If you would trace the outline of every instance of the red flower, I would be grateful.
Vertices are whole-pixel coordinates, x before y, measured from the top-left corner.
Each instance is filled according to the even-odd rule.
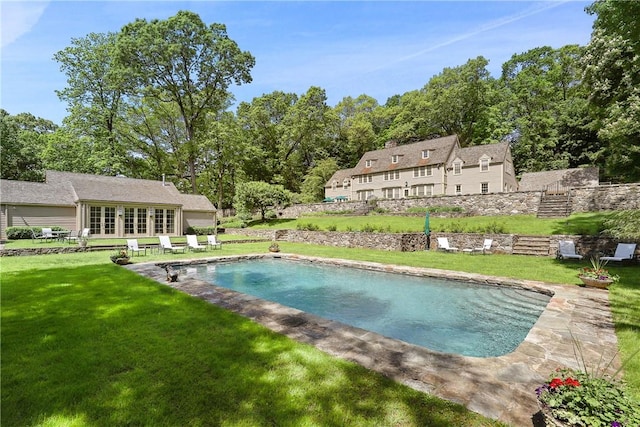
[[[572,378],[568,378],[564,381],[564,385],[577,387],[581,385],[580,384],[578,380]]]
[[[554,389],[558,387],[563,385],[563,380],[560,378],[555,378],[551,380],[550,385],[549,383],[550,388]]]

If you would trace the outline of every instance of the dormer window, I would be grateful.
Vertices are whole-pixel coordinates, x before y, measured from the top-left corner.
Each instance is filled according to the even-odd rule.
[[[480,170],[481,172],[485,172],[489,171],[489,160],[488,158],[484,158],[480,160]]]
[[[372,160],[366,160],[365,163],[365,167],[370,168],[372,165]]]
[[[347,189],[349,185],[349,181],[348,179],[344,179],[343,182],[343,189]]]
[[[391,162],[392,160],[392,164],[394,164],[398,163],[399,156],[397,155],[392,155]]]
[[[332,188],[334,191],[337,187],[337,183],[338,185],[337,181],[333,181],[332,186]]]
[[[422,159],[428,159],[430,156],[430,150],[422,150]]]
[[[461,170],[462,164],[461,162],[455,162],[453,165],[453,174],[455,175],[459,175],[461,174]]]

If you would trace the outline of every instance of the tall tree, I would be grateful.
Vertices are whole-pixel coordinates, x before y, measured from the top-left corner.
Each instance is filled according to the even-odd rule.
[[[117,38],[118,61],[132,71],[136,85],[136,93],[163,102],[175,103],[182,121],[186,138],[181,147],[185,153],[192,193],[197,193],[197,160],[201,152],[200,146],[205,132],[205,119],[208,113],[218,113],[227,108],[231,96],[228,89],[231,84],[240,84],[252,82],[250,72],[256,61],[249,52],[241,51],[236,42],[230,39],[223,24],[205,25],[197,14],[187,11],[180,11],[176,15],[165,20],[148,21],[140,19],[123,27]]]
[[[48,120],[36,117],[29,113],[21,113],[12,117],[5,109],[0,109],[0,176],[4,179],[8,179],[32,181],[43,181],[45,176],[45,164],[42,156],[49,137],[57,128],[55,124]]]
[[[127,173],[127,150],[117,136],[117,126],[122,116],[122,106],[126,84],[126,72],[115,63],[115,51],[116,33],[91,33],[85,37],[72,39],[72,45],[56,53],[53,58],[60,63],[60,68],[67,76],[67,88],[56,92],[59,98],[68,103],[70,115],[66,120],[67,124],[93,140],[92,154],[97,168],[94,172],[110,174]]]
[[[324,195],[324,186],[334,173],[338,170],[338,166],[336,162],[333,158],[328,158],[318,162],[314,167],[310,169],[308,173],[305,177],[301,189],[301,202],[311,203],[323,201]]]
[[[605,152],[607,172],[611,177],[628,181],[640,181],[640,1],[623,1],[601,0],[594,2],[586,11],[597,16],[594,23],[594,29],[584,57],[585,72],[584,77],[585,84],[590,88],[590,101],[599,120],[598,135],[609,144]]]
[[[594,146],[594,140],[574,141],[571,132],[574,126],[588,127],[589,123],[588,112],[579,101],[586,96],[580,85],[580,75],[579,59],[583,49],[575,44],[556,49],[547,46],[536,48],[521,54],[513,55],[510,60],[503,64],[501,80],[507,91],[507,101],[503,104],[504,114],[511,123],[518,136],[514,148],[514,162],[518,172],[550,170],[572,167],[572,155],[579,158],[583,149]],[[594,138],[587,132],[581,132],[579,137]],[[574,153],[566,152],[567,147],[573,149]]]

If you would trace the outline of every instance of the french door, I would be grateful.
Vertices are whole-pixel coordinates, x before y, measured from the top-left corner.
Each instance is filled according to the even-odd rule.
[[[91,235],[96,235],[111,236],[116,234],[116,207],[112,206],[90,206],[89,225],[91,231]]]

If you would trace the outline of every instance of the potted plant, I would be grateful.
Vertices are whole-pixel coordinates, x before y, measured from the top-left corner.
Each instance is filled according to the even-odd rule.
[[[272,252],[279,252],[280,250],[279,246],[274,240],[269,247],[269,251]]]
[[[608,262],[603,261],[598,257],[591,257],[591,267],[583,267],[579,269],[578,276],[583,283],[588,286],[605,289],[610,285],[618,281],[619,280],[619,276],[610,273],[604,268]]]
[[[583,371],[577,371],[569,369],[560,369],[551,375],[548,381],[536,389],[537,398],[546,426],[568,427],[573,426],[608,427],[640,426],[640,405],[630,397],[626,395],[621,383],[617,381]]]
[[[121,265],[125,265],[129,263],[129,259],[130,259],[126,250],[120,250],[115,253],[115,254],[110,256],[111,261],[117,264]]]

